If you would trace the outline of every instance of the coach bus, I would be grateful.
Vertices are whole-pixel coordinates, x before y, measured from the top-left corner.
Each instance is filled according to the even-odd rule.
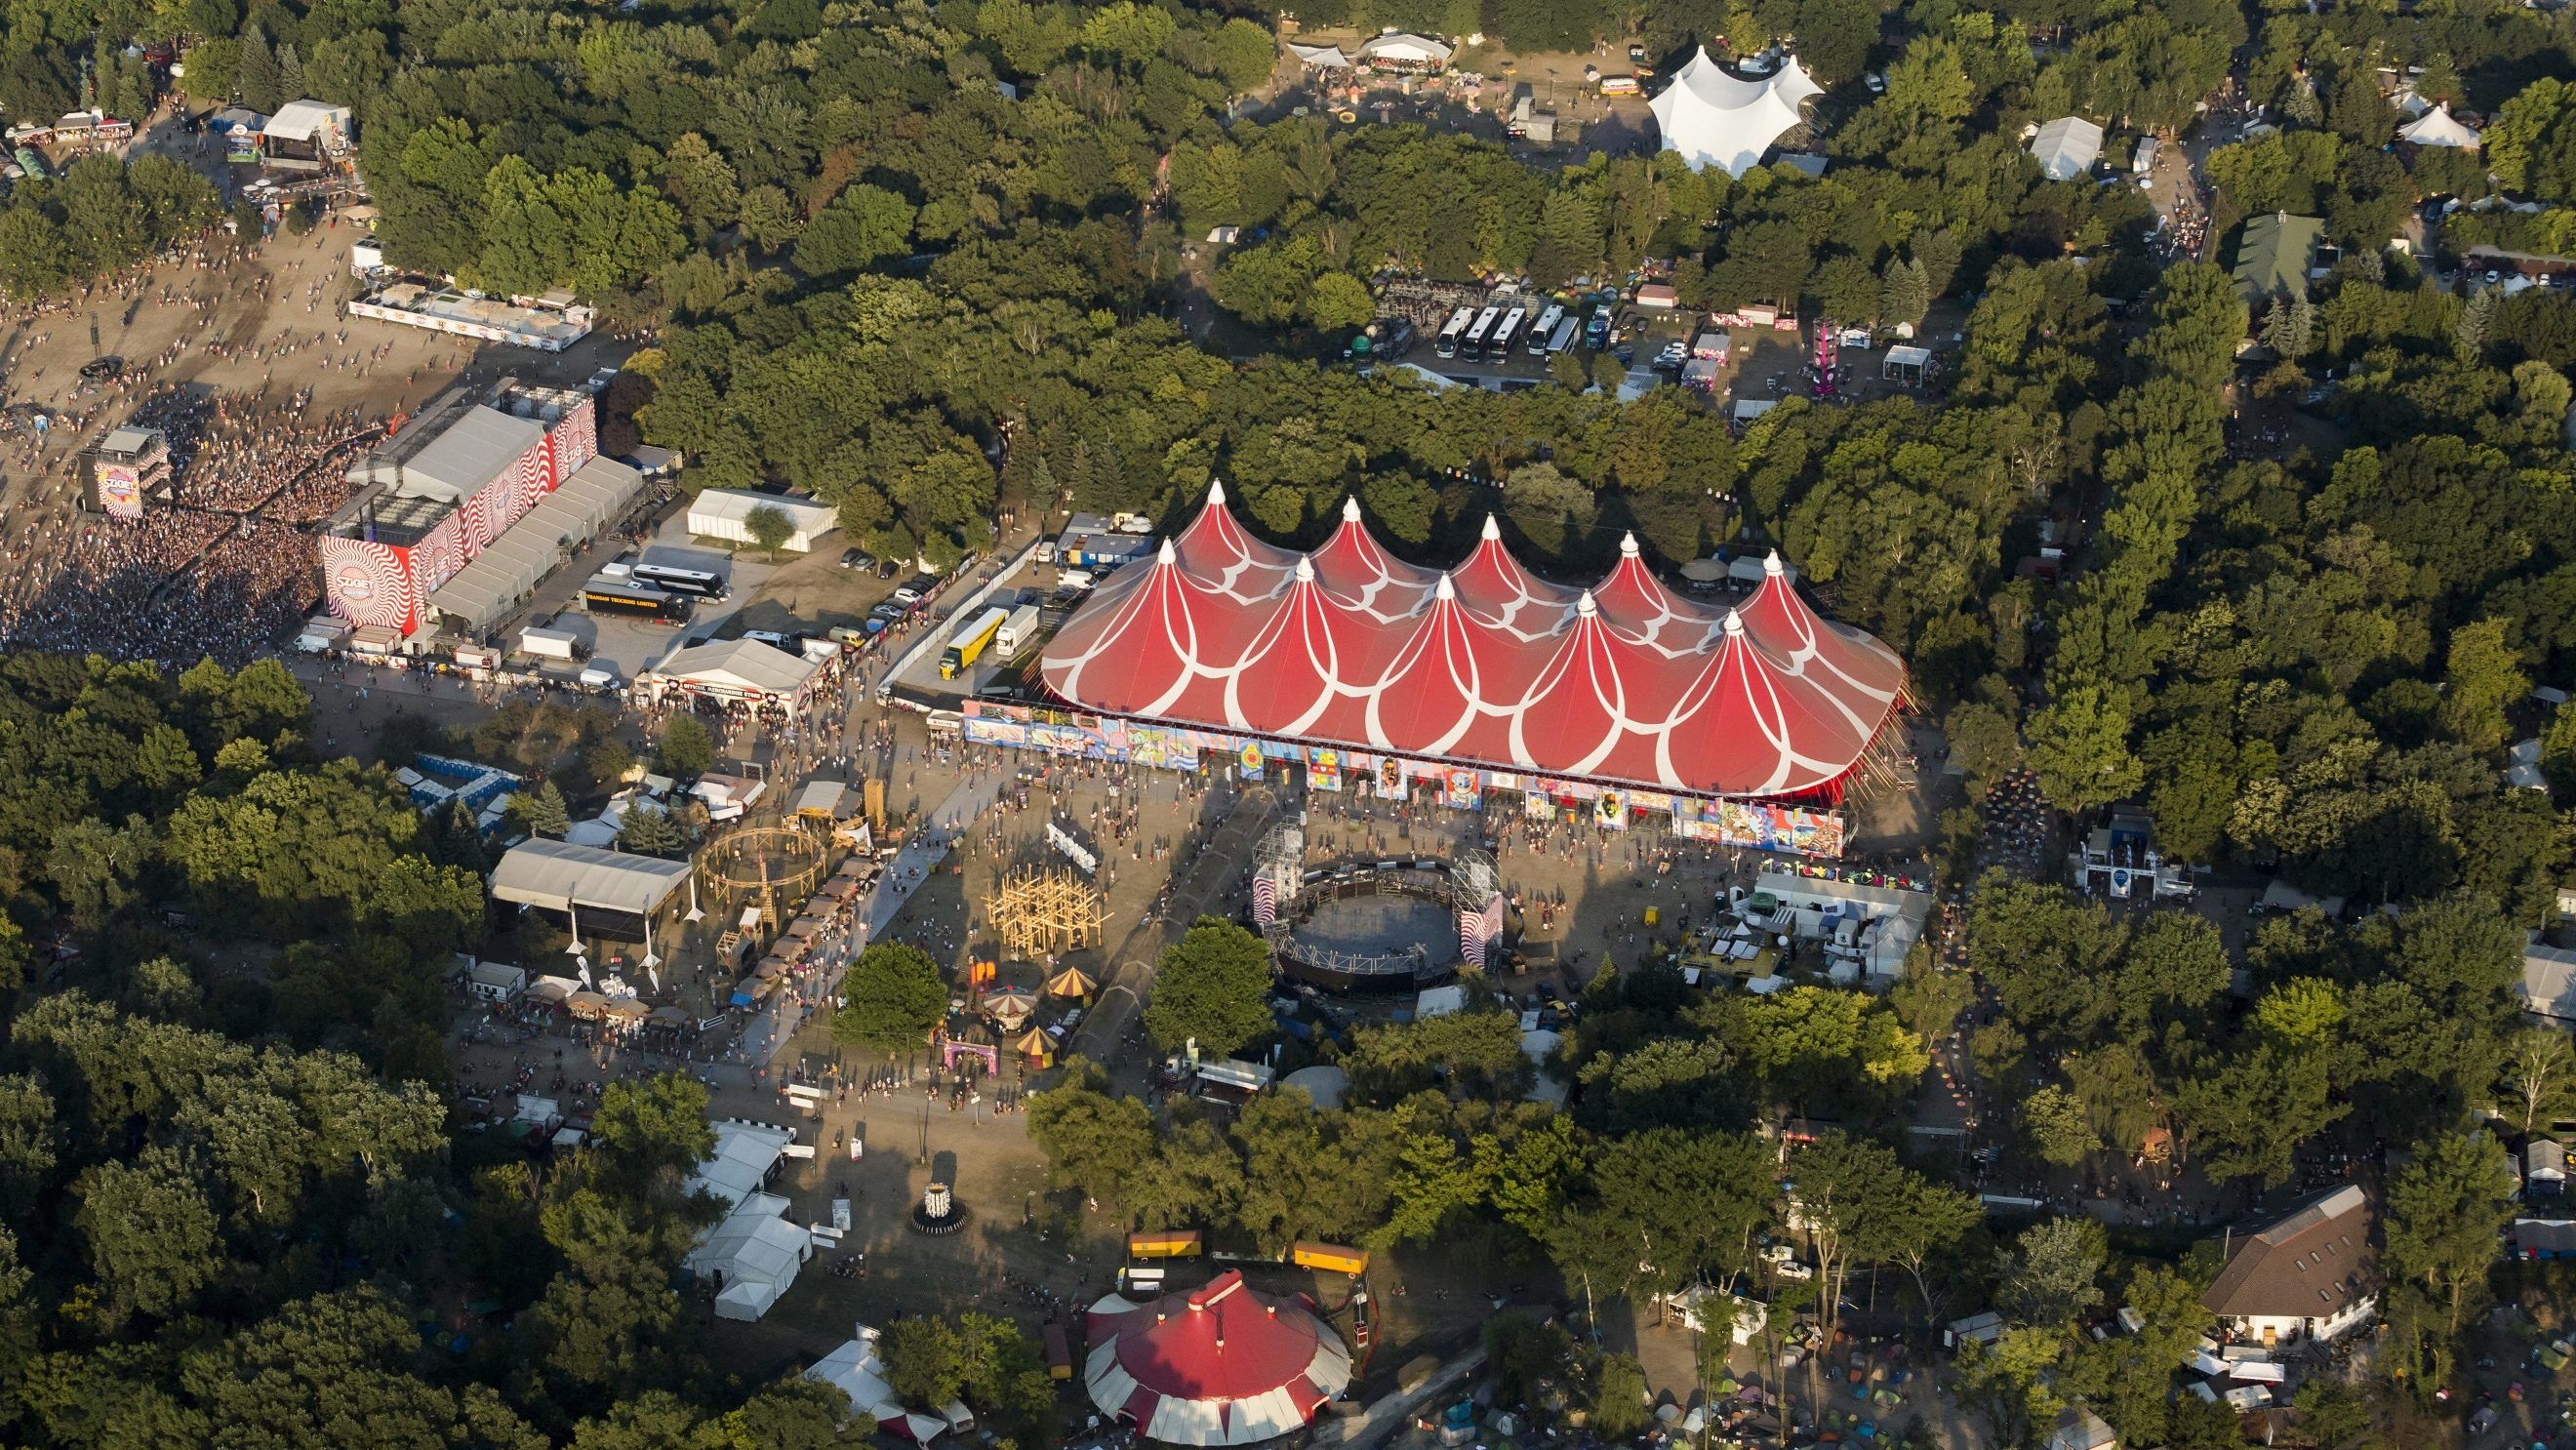
[[[634,582],[666,593],[684,595],[699,599],[718,600],[724,598],[728,591],[723,575],[708,571],[655,563],[638,563],[631,568],[630,576]]]
[[[1509,309],[1502,322],[1498,324],[1488,344],[1488,356],[1496,361],[1508,361],[1519,339],[1521,331],[1529,315],[1525,308],[1516,306]]]
[[[1565,314],[1565,308],[1560,304],[1551,303],[1540,313],[1527,337],[1527,352],[1534,357],[1546,355],[1552,338]]]
[[[1488,342],[1503,312],[1499,307],[1489,306],[1483,309],[1470,329],[1462,345],[1461,356],[1466,361],[1484,361]]]
[[[1546,352],[1551,358],[1566,353],[1574,347],[1581,333],[1582,323],[1580,318],[1569,315],[1561,319],[1546,345]]]
[[[648,587],[641,587],[603,578],[594,578],[585,587],[582,598],[585,609],[595,615],[616,615],[640,618],[663,625],[680,626],[689,622],[694,602],[691,598]]]
[[[1455,358],[1464,337],[1475,316],[1475,308],[1462,306],[1454,311],[1438,335],[1435,344],[1436,356],[1443,359]]]
[[[953,678],[978,658],[991,643],[1009,618],[1009,612],[999,608],[991,608],[984,611],[953,635],[941,656],[939,668],[942,679]]]

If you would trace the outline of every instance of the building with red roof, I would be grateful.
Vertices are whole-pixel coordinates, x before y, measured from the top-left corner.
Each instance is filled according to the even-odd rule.
[[[1339,1337],[1303,1299],[1275,1299],[1249,1290],[1239,1271],[1228,1271],[1198,1290],[1176,1294],[1113,1317],[1092,1316],[1093,1332],[1116,1326],[1088,1352],[1084,1381],[1095,1404],[1104,1414],[1133,1423],[1149,1440],[1192,1446],[1242,1445],[1270,1440],[1299,1430],[1351,1381],[1351,1361]]]
[[[1309,555],[1253,539],[1228,510],[1220,484],[1187,528],[1101,586],[1053,638],[1040,665],[1045,686],[1062,701],[1102,716],[1682,796],[1747,800],[1833,800],[1905,701],[1905,664],[1879,640],[1817,616],[1772,555],[1758,590],[1732,609],[1677,596],[1647,566],[1632,534],[1610,576],[1588,591],[1539,579],[1518,563],[1489,517],[1475,551],[1448,572],[1395,560],[1365,528],[1356,501],[1346,504],[1340,530]]]

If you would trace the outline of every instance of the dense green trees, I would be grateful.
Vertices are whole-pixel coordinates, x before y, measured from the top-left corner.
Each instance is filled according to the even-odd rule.
[[[1190,1043],[1206,1059],[1223,1059],[1271,1029],[1270,996],[1272,975],[1268,946],[1259,938],[1229,922],[1207,917],[1194,924],[1160,958],[1144,1012],[1144,1023],[1158,1047],[1177,1052]]]
[[[842,978],[841,998],[830,1018],[834,1039],[846,1045],[896,1051],[918,1048],[928,1043],[930,1031],[947,1016],[948,987],[938,965],[921,949],[901,943],[880,942],[867,945]]]

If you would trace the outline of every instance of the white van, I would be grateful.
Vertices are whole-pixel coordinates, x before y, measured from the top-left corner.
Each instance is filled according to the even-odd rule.
[[[578,677],[578,683],[582,688],[607,692],[622,688],[622,682],[615,668],[611,666],[592,664],[583,669]]]

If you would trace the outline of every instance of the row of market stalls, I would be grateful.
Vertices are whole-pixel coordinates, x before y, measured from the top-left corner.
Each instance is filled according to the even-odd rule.
[[[876,880],[881,868],[866,855],[852,854],[827,877],[772,940],[763,955],[732,989],[731,1004],[737,1007],[754,1007],[775,995],[786,984],[823,967],[819,955],[836,935],[846,932],[856,899]]]

